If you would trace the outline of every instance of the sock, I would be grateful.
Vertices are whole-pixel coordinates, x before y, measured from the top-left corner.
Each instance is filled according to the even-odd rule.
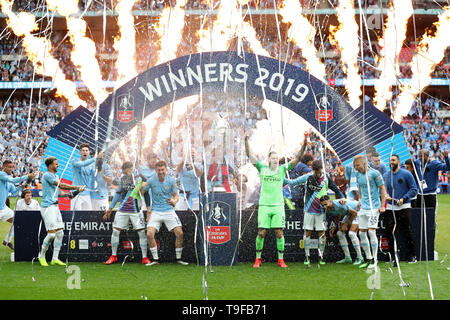
[[[350,254],[348,246],[348,243],[344,233],[340,231],[338,231],[337,234],[339,241],[341,247],[343,251],[346,258],[350,258]]]
[[[159,260],[157,248],[157,246],[153,247],[151,247],[150,249],[151,255],[152,253],[153,260]]]
[[[323,258],[325,246],[326,244],[326,237],[324,233],[322,236],[319,236],[319,246],[318,244],[319,249],[320,257]]]
[[[367,232],[361,232],[360,230],[360,233],[361,245],[366,255],[366,259],[370,259],[369,260],[373,258],[372,255],[370,247],[368,238],[367,237]]]
[[[59,256],[60,248],[61,248],[63,239],[64,233],[62,230],[58,230],[55,235],[55,239],[53,245],[54,245],[53,249],[53,253],[52,260],[57,260]]]
[[[256,258],[260,259],[261,258],[264,242],[264,238],[262,238],[258,235],[256,238]]]
[[[111,241],[112,255],[117,256],[117,251],[119,243],[120,230],[113,229],[111,239]]]
[[[356,252],[357,256],[357,258],[362,259],[361,248],[360,249],[360,244],[359,240],[357,236],[357,233],[353,231],[349,231],[349,236],[351,240],[353,246]]]
[[[304,244],[305,254],[308,258],[309,260],[310,252],[310,247],[309,249],[310,243],[310,236],[307,237],[306,235],[303,236]]]
[[[277,238],[276,241],[278,253],[278,260],[283,259],[284,253],[285,241],[284,236],[280,238]]]
[[[45,258],[45,255],[51,243],[54,239],[55,237],[55,233],[48,233],[46,237],[45,237],[43,242],[42,245],[41,251],[39,255],[39,258]]]
[[[183,248],[175,248],[176,258],[177,260],[181,260],[182,252]]]
[[[4,239],[6,243],[10,243],[12,238],[13,238],[14,234],[14,228],[11,224],[11,226],[8,232],[5,237],[5,239]]]
[[[370,242],[370,243],[373,255],[373,259],[374,258],[376,262],[377,260],[378,246],[378,240],[376,234],[376,230],[370,230],[368,231]]]
[[[137,232],[139,237],[139,242],[141,250],[142,256],[142,258],[146,258],[147,256],[147,239],[146,234],[144,230],[141,230]]]

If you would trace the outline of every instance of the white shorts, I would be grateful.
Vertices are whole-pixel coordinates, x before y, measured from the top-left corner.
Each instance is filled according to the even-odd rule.
[[[108,209],[109,207],[109,203],[108,198],[101,199],[97,199],[91,198],[92,208],[92,210],[97,211],[104,211]]]
[[[46,230],[49,231],[49,230],[64,229],[64,224],[62,218],[61,213],[57,204],[50,206],[46,208],[41,208],[41,215],[45,225]]]
[[[118,211],[115,215],[113,226],[115,228],[123,229],[127,229],[130,221],[132,225],[135,231],[136,230],[145,229],[145,221],[144,216],[142,212],[134,213],[126,213]]]
[[[346,215],[340,222],[342,224],[343,224],[349,219],[350,215]],[[358,214],[352,221],[352,225],[358,225]]]
[[[378,229],[379,216],[379,212],[378,209],[370,210],[365,209],[361,209],[358,213],[358,216],[359,228],[364,230],[370,228]]]
[[[89,211],[93,210],[92,207],[91,199],[90,195],[78,195],[73,199],[71,201],[71,205],[70,210],[81,211]]]
[[[172,211],[163,212],[153,211],[151,213],[150,219],[147,224],[147,227],[151,227],[156,229],[157,233],[158,232],[162,224],[164,223],[168,231],[172,230],[176,227],[181,227],[182,225],[180,220],[178,216],[174,210],[170,210]]]
[[[7,206],[5,206],[5,208],[0,210],[0,220],[5,221],[6,221],[14,217],[14,211],[12,210]]]
[[[304,214],[303,230],[309,230],[324,231],[325,229],[325,214],[313,214],[306,212]]]

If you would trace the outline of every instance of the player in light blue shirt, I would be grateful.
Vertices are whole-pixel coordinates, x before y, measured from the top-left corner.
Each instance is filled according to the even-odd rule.
[[[73,159],[72,162],[73,185],[84,185],[90,189],[90,190],[94,189],[92,177],[96,174],[95,160],[103,158],[103,153],[100,151],[97,157],[89,158],[90,154],[90,147],[88,143],[84,143],[79,146],[80,159]],[[86,190],[78,195],[71,203],[71,210],[92,210],[92,204],[90,195],[90,191]]]
[[[92,210],[101,211],[105,211],[109,206],[109,190],[108,185],[112,184],[113,176],[113,172],[111,166],[106,162],[101,162],[101,166],[97,165],[97,175],[92,175],[91,180],[90,185],[96,185],[96,188],[90,191],[90,195],[92,203]]]
[[[358,215],[358,220],[360,232],[361,245],[366,255],[366,261],[360,265],[360,268],[368,267],[371,269],[376,267],[378,248],[378,240],[376,234],[376,230],[378,227],[379,214],[385,212],[386,192],[383,179],[379,171],[369,167],[368,168],[366,156],[361,155],[354,157],[354,167],[358,172],[356,176],[359,189],[361,208]],[[369,247],[369,240],[367,236],[369,233],[370,243]]]
[[[356,174],[357,172],[352,163],[345,165],[345,179],[346,177],[348,187],[347,192],[347,199],[352,200],[359,200],[358,187],[358,185],[356,179]]]
[[[149,152],[147,155],[147,163],[143,165],[141,165],[138,169],[139,176],[141,177],[143,181],[146,181],[156,174],[155,167],[155,166],[158,161],[158,156],[157,154],[153,152]],[[150,192],[146,196],[151,197],[151,196]],[[151,198],[150,199],[151,202]]]
[[[185,210],[189,209],[194,210],[199,210],[200,183],[200,179],[202,176],[201,164],[193,162],[188,159],[188,160],[179,164],[177,168],[177,172],[179,175],[179,186],[181,195],[180,200],[177,204],[176,210]],[[194,160],[196,151],[192,150],[192,160]]]
[[[384,176],[387,171],[387,169],[385,165],[381,160],[381,156],[376,152],[375,151],[372,155],[372,158],[370,164],[369,162],[369,166],[378,171],[381,173],[382,177],[384,177]]]
[[[363,262],[361,253],[359,240],[356,234],[352,229],[352,227],[358,224],[357,219],[357,213],[360,208],[360,203],[357,201],[345,199],[334,200],[332,201],[328,195],[325,195],[320,198],[321,205],[324,211],[334,217],[334,224],[330,229],[330,237],[333,237],[335,226],[340,223],[339,231],[337,233],[338,239],[345,256],[344,259],[337,261],[337,263],[351,263],[353,262],[351,258],[345,233],[349,228],[350,225],[349,235],[357,255],[354,265],[358,265]]]
[[[155,153],[151,152],[147,155],[147,164],[140,166],[138,170],[139,174],[144,181],[150,179],[156,173],[155,170],[155,166],[158,161],[158,157]]]
[[[173,231],[175,235],[175,249],[177,264],[187,265],[188,263],[181,260],[183,244],[183,234],[181,222],[174,209],[179,198],[177,183],[175,178],[167,174],[167,165],[165,161],[159,161],[156,165],[156,175],[152,177],[144,183],[142,189],[144,193],[151,193],[151,205],[147,196],[145,198],[147,209],[147,234],[150,251],[154,260],[150,265],[159,264],[159,258],[155,239],[155,235],[159,230],[163,223],[169,231]]]
[[[66,197],[73,198],[79,193],[84,191],[85,186],[69,185],[61,182],[56,174],[59,166],[58,161],[55,157],[48,157],[45,161],[48,171],[44,173],[42,180],[42,191],[43,195],[41,205],[41,214],[45,227],[47,231],[47,235],[44,240],[42,246],[38,259],[42,267],[43,266],[48,266],[45,256],[48,248],[53,241],[53,255],[51,265],[58,265],[65,266],[65,264],[58,259],[60,249],[62,245],[64,224],[62,220],[61,213],[58,207],[58,197]],[[77,190],[70,194],[58,189],[71,190]]]
[[[23,182],[28,179],[31,180],[35,178],[33,173],[19,177],[14,178],[11,176],[14,168],[14,163],[9,160],[4,160],[2,167],[2,171],[0,171],[0,220],[6,222],[13,223],[14,216],[14,212],[6,205],[6,201],[8,197],[9,193],[16,195],[18,190],[15,188],[14,184],[17,184]],[[3,242],[3,245],[8,246],[14,251],[14,246],[12,245],[11,240],[14,234],[14,228],[10,228],[10,230],[7,234]]]

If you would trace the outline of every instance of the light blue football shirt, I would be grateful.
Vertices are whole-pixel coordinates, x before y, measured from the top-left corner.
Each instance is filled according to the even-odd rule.
[[[57,186],[53,184],[55,181],[59,181],[58,177],[54,174],[50,172],[46,171],[48,172],[45,172],[42,178],[42,197],[41,206],[42,208],[46,208],[50,206],[50,205],[57,204],[58,202],[58,195]]]
[[[0,171],[0,210],[5,208],[6,204],[6,200],[8,197],[9,192],[11,191],[11,187],[10,184],[14,184],[19,183],[25,181],[28,177],[28,175],[23,176],[14,178],[3,171]]]
[[[370,210],[379,209],[381,205],[380,192],[379,187],[385,184],[380,172],[374,169],[369,167],[366,173],[362,174],[357,172],[356,176],[358,185],[361,189],[361,208],[365,210]],[[368,193],[370,188],[370,194]]]
[[[90,194],[92,199],[104,199],[108,198],[109,194],[108,185],[107,183],[102,176],[102,174],[99,172],[97,176],[93,175],[91,176],[91,180],[92,180],[89,185],[94,187],[95,183],[95,179],[97,182],[97,187],[96,191],[91,191]],[[108,177],[113,177],[113,174],[111,166],[108,163],[104,162],[102,166],[103,175],[104,175]]]
[[[82,161],[81,159],[76,159],[72,160],[72,167],[73,179],[72,184],[76,186],[81,186],[83,185],[91,189],[93,188],[93,184],[90,184],[93,182],[92,178],[95,174],[95,165],[96,157]],[[82,195],[90,195],[90,191],[86,190],[79,194]]]
[[[341,204],[339,200],[333,200],[334,210],[328,211],[328,213],[334,216],[340,215],[345,216],[349,214],[351,209],[358,211],[357,208],[359,202],[357,201],[351,200],[347,200],[345,204],[343,205]]]
[[[164,182],[160,182],[157,173],[148,180],[144,188],[144,191],[148,191],[151,195],[152,203],[152,210],[163,212],[172,211],[174,208],[167,202],[169,198],[172,198],[174,194],[178,192],[178,189],[176,184],[176,180],[173,176],[166,175]]]

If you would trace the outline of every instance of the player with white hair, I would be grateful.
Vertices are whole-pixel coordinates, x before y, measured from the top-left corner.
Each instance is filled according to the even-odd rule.
[[[361,208],[358,215],[359,233],[361,241],[361,245],[366,255],[366,261],[360,265],[360,268],[375,268],[377,263],[378,241],[376,234],[376,229],[378,228],[379,214],[385,212],[386,192],[383,178],[380,172],[372,168],[368,167],[367,160],[364,155],[359,155],[354,158],[354,166],[357,172],[356,177],[358,185],[361,204]]]

